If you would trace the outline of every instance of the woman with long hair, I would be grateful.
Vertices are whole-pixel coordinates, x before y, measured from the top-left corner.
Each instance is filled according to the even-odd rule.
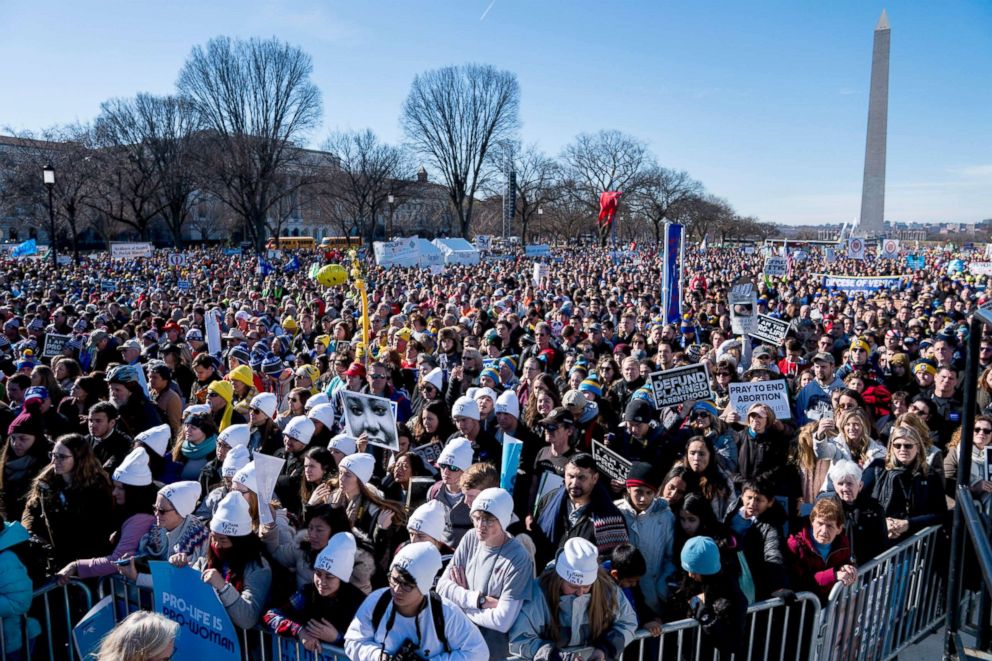
[[[987,505],[992,499],[992,482],[986,479],[987,471],[986,448],[992,445],[992,416],[977,415],[973,424],[973,439],[971,472],[968,486],[973,498],[983,505]],[[945,482],[945,493],[953,499],[956,495],[956,490],[958,475],[958,466],[960,459],[960,443],[962,431],[959,427],[952,436],[947,448],[947,454],[943,461],[943,471]]]
[[[115,561],[135,553],[141,539],[151,528],[155,520],[153,513],[157,492],[148,463],[148,453],[143,447],[132,451],[114,472],[112,478],[115,519],[121,522],[114,534],[115,547],[107,556],[77,560],[66,565],[56,576],[60,585],[65,585],[71,577],[89,578],[110,575],[116,573]]]
[[[885,447],[872,439],[870,435],[872,427],[868,414],[860,408],[852,407],[841,411],[836,424],[831,420],[820,420],[814,435],[814,453],[817,459],[830,459],[831,465],[842,458],[853,461],[864,469],[874,464],[881,465],[886,455]],[[828,477],[821,490],[833,490]],[[868,471],[865,475],[865,488],[871,489]],[[832,429],[838,429],[836,436],[829,433]]]
[[[941,524],[946,517],[947,507],[940,476],[930,471],[926,459],[924,442],[920,434],[912,427],[897,427],[890,434],[888,450],[886,454],[884,469],[877,468],[872,494],[885,511],[889,539],[896,542],[927,526]]]
[[[276,424],[283,430],[294,417],[306,415],[305,405],[312,393],[307,388],[292,388],[289,392],[287,399],[288,406],[287,410],[280,413],[275,420]]]
[[[22,518],[22,523],[30,533],[51,545],[55,566],[63,567],[77,559],[103,556],[110,550],[108,542],[113,523],[112,510],[111,481],[93,453],[86,437],[74,434],[59,437],[50,454],[51,462],[34,480]]]
[[[726,515],[728,506],[732,503],[736,496],[731,477],[720,468],[712,441],[702,436],[693,436],[686,443],[684,464],[688,470],[684,476],[688,493],[697,493],[709,501],[717,518],[721,519]]]
[[[424,406],[419,415],[414,419],[412,429],[415,447],[433,444],[443,445],[451,435],[455,433],[457,430],[452,420],[450,410],[445,402],[439,399],[431,401]]]
[[[48,463],[51,444],[44,432],[44,425],[40,410],[41,403],[35,401],[27,405],[8,427],[7,439],[0,454],[0,496],[2,500],[3,514],[9,521],[20,521],[32,483]]]
[[[702,401],[694,403],[686,418],[686,426],[679,430],[685,437],[702,436],[710,442],[716,452],[716,456],[722,468],[731,473],[737,472],[739,449],[733,432],[719,416],[719,412],[714,403],[707,401]]]
[[[554,567],[545,570],[538,580],[531,583],[531,592],[509,633],[509,650],[511,655],[522,658],[535,658],[541,650],[558,650],[573,645],[598,648],[600,658],[616,659],[633,639],[637,624],[637,618],[629,601],[597,561],[598,552],[596,546],[584,538],[567,539],[558,555]]]
[[[31,376],[31,386],[41,386],[47,389],[53,408],[57,409],[61,401],[64,396],[64,392],[51,367],[44,365],[37,365],[32,369]]]
[[[790,461],[798,470],[802,486],[802,495],[799,502],[800,516],[804,510],[811,508],[827,479],[827,474],[831,466],[831,460],[823,458],[817,458],[814,451],[814,434],[817,428],[817,422],[810,422],[803,426],[799,431],[795,445],[791,449]]]
[[[129,615],[104,637],[96,654],[97,661],[150,661],[158,659],[171,659],[175,653],[175,641],[179,633],[179,624],[158,613],[139,610]]]
[[[305,450],[303,465],[303,478],[300,482],[300,502],[304,504],[304,511],[307,506],[324,502],[337,487],[337,463],[329,450],[321,445]]]
[[[77,433],[85,435],[89,433],[87,427],[87,418],[90,408],[98,402],[107,400],[109,396],[109,388],[104,380],[96,376],[82,376],[75,379],[69,391],[69,396],[63,398],[58,407],[58,412],[66,418]]]
[[[249,412],[250,442],[248,447],[251,452],[260,452],[271,456],[282,447],[282,430],[275,421],[277,406],[277,398],[273,393],[259,393],[250,401]]]

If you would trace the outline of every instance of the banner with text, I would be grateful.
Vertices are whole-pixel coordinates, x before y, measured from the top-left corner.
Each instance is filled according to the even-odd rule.
[[[213,588],[202,580],[200,572],[189,567],[178,568],[165,561],[153,561],[149,563],[154,585],[154,609],[180,625],[180,632],[175,646],[182,650],[184,659],[227,659],[237,661],[241,659],[240,641],[227,612]]]
[[[790,326],[789,322],[771,317],[767,315],[758,315],[752,328],[748,335],[763,342],[767,342],[777,346],[787,336]]]
[[[823,287],[844,292],[848,294],[869,293],[889,289],[901,289],[903,281],[901,276],[885,276],[867,277],[822,275],[823,281]]]
[[[112,260],[121,259],[150,258],[153,254],[154,248],[152,244],[145,242],[140,243],[110,242],[110,255]]]
[[[746,420],[747,411],[753,404],[760,403],[769,406],[779,419],[787,419],[792,417],[790,408],[786,381],[781,379],[776,380],[729,384],[729,394],[730,402],[742,420]]]
[[[42,357],[49,358],[60,356],[64,347],[72,338],[72,336],[50,333],[45,335],[45,339]]]
[[[611,450],[601,443],[593,439],[592,444],[592,454],[599,471],[611,479],[622,482],[626,481],[630,468],[631,462],[619,454]]]
[[[649,377],[657,409],[694,400],[700,400],[713,399],[707,363],[689,365],[652,373]]]

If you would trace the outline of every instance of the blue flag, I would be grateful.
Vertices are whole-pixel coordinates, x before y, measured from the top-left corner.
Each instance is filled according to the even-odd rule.
[[[273,268],[270,264],[260,257],[259,262],[258,268],[259,272],[263,277],[268,276],[272,272]]]
[[[298,271],[301,267],[298,257],[294,254],[291,259],[283,268],[284,273],[289,274]]]
[[[14,257],[30,256],[37,253],[37,244],[35,239],[30,239],[17,245],[13,250],[11,254]]]

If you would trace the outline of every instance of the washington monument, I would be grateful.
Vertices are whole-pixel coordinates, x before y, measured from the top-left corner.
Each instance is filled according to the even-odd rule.
[[[884,234],[884,217],[887,117],[890,29],[886,13],[883,9],[874,33],[864,170],[860,218],[857,232],[865,237],[878,236]]]

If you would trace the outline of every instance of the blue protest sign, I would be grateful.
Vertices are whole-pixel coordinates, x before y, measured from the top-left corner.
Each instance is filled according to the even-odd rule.
[[[115,625],[113,602],[113,595],[108,595],[95,604],[83,617],[73,629],[73,636],[78,654],[82,659],[88,659],[90,654],[95,654],[102,639]]]
[[[35,239],[30,239],[15,246],[11,253],[12,257],[20,257],[33,255],[37,253],[37,244]]]
[[[102,280],[100,283],[100,287],[101,291],[110,292],[117,292],[117,287],[116,283],[112,280],[107,280]]]
[[[186,291],[190,289],[190,281],[185,279],[180,279],[177,283],[177,287],[181,290]]]
[[[500,487],[504,489],[512,494],[514,489],[515,481],[520,464],[523,442],[508,435],[504,435],[501,463]]]
[[[165,561],[151,561],[149,565],[153,579],[155,599],[154,609],[180,625],[180,632],[175,646],[183,650],[184,659],[229,659],[233,661],[241,661],[240,641],[228,615],[212,587],[202,581],[200,572],[188,567],[178,568]]]

